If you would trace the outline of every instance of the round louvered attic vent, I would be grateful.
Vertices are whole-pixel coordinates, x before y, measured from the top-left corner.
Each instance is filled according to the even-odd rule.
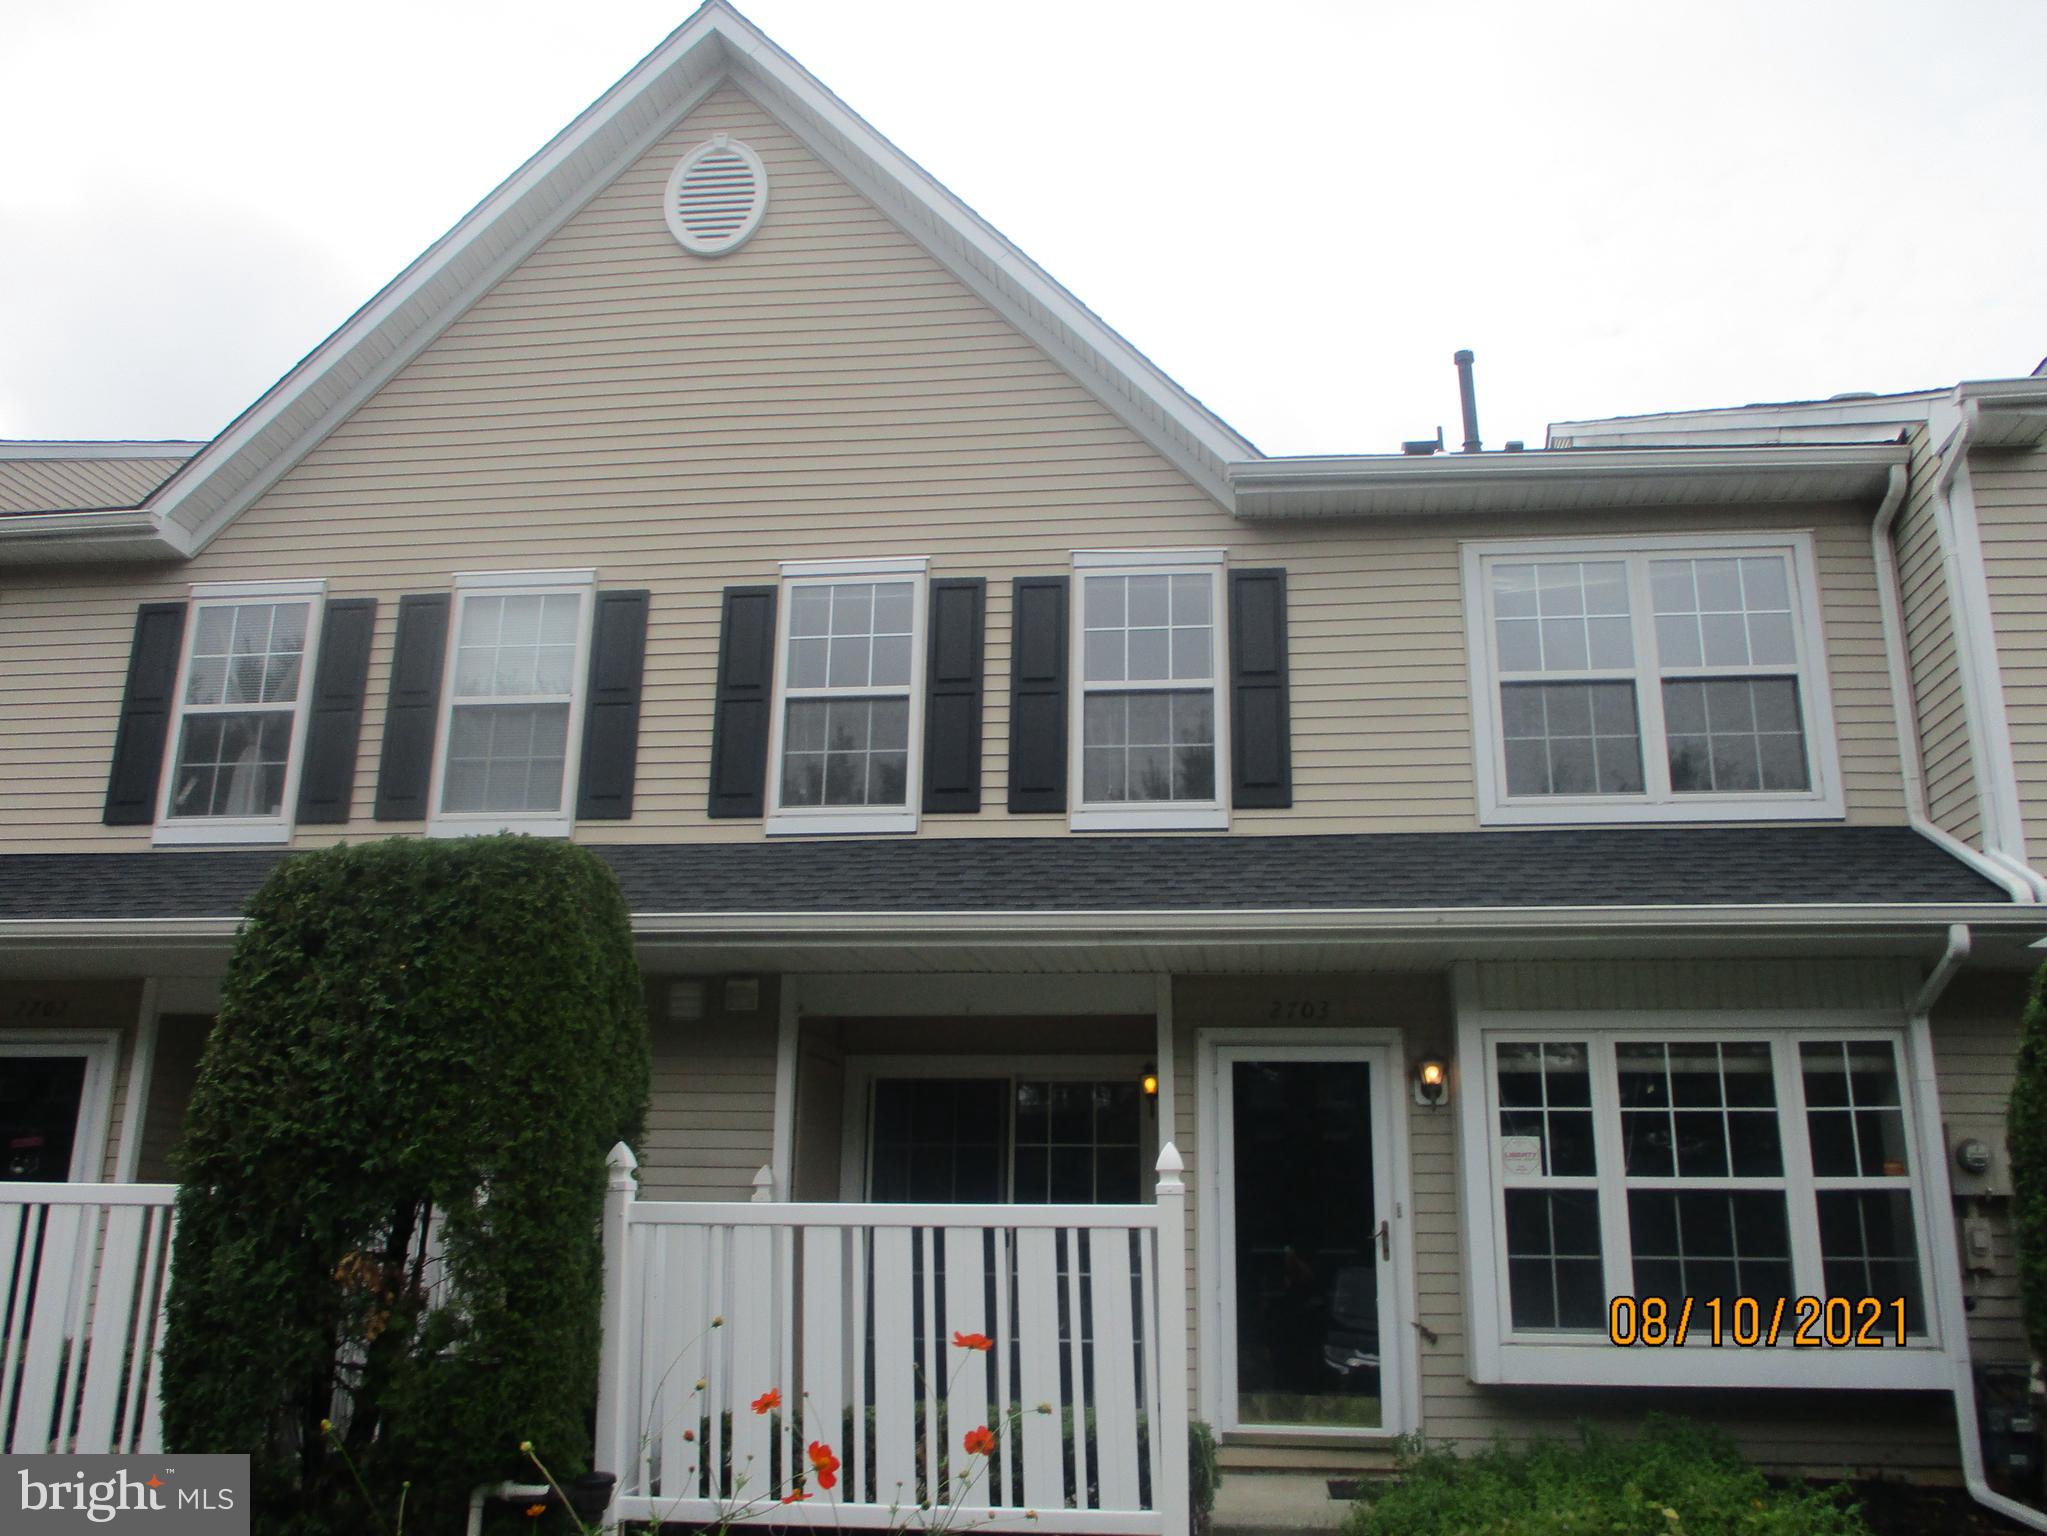
[[[767,177],[761,160],[750,148],[720,133],[685,156],[671,174],[666,188],[665,215],[672,234],[687,251],[704,256],[723,255],[744,243],[759,225],[768,202]]]

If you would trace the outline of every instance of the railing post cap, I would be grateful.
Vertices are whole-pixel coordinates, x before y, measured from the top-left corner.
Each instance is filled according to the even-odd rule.
[[[621,1141],[614,1144],[607,1157],[607,1166],[615,1170],[620,1169],[631,1171],[637,1168],[637,1159],[631,1149],[625,1142]]]
[[[1176,1175],[1184,1172],[1185,1164],[1173,1141],[1167,1141],[1161,1150],[1155,1166],[1155,1171],[1161,1175],[1172,1174]]]
[[[754,1192],[752,1198],[756,1202],[767,1202],[773,1200],[775,1179],[772,1164],[763,1164],[752,1180]]]

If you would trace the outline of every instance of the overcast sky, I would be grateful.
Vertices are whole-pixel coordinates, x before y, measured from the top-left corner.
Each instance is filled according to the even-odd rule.
[[[913,0],[754,0],[742,9],[832,89],[1267,453],[1392,451],[1401,438],[1458,432],[1452,350],[1476,349],[1483,435],[1537,442],[1550,419],[1917,387],[2030,372],[2047,350],[2047,7],[2043,0],[1543,4]],[[0,437],[209,437],[686,17],[681,0],[362,0],[317,6],[270,0],[9,0],[0,10]]]

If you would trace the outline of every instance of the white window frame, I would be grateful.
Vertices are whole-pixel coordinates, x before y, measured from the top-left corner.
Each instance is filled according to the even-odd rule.
[[[196,584],[190,589],[151,843],[160,846],[288,843],[293,836],[297,799],[327,590],[324,578],[281,582],[229,582]],[[174,817],[170,814],[186,717],[190,674],[202,608],[279,604],[303,601],[309,609],[281,803],[277,815],[262,817]]]
[[[1879,1010],[1485,1010],[1463,1007],[1458,1027],[1461,1162],[1472,1380],[1496,1384],[1890,1388],[1946,1387],[1952,1367],[1950,1342],[1943,1339],[1942,1293],[1932,1221],[1948,1219],[1935,1195],[1945,1191],[1943,1135],[1914,1096],[1919,1023]],[[1926,1333],[1900,1348],[1792,1348],[1789,1315],[1777,1348],[1708,1344],[1615,1347],[1603,1331],[1514,1331],[1506,1272],[1505,1207],[1494,1046],[1515,1041],[1582,1042],[1589,1046],[1596,1178],[1569,1182],[1598,1187],[1606,1300],[1633,1293],[1625,1193],[1632,1184],[1622,1172],[1614,1046],[1621,1041],[1770,1041],[1785,1171],[1782,1177],[1633,1180],[1632,1187],[1783,1188],[1786,1193],[1796,1295],[1823,1295],[1815,1192],[1849,1187],[1888,1188],[1886,1181],[1815,1179],[1811,1167],[1799,1043],[1843,1039],[1885,1039],[1896,1052]]]
[[[455,837],[519,831],[536,836],[567,837],[573,829],[582,751],[582,721],[587,702],[589,661],[597,572],[587,569],[457,573],[446,634],[429,795],[428,836]],[[566,732],[561,804],[556,812],[444,812],[441,807],[453,712],[458,702],[491,704],[556,703],[554,696],[512,696],[456,701],[454,692],[463,610],[469,597],[572,595],[580,599]]]
[[[113,1028],[48,1030],[0,1029],[0,1057],[85,1057],[86,1063],[70,1165],[64,1182],[97,1183],[105,1180],[121,1032]],[[9,1187],[0,1182],[0,1193]]]
[[[1232,758],[1229,715],[1226,550],[1220,548],[1072,550],[1074,585],[1069,616],[1069,828],[1073,831],[1223,830],[1229,828],[1229,793]],[[1085,660],[1085,583],[1088,576],[1205,575],[1211,580],[1211,676],[1208,685],[1213,697],[1215,796],[1206,801],[1088,802],[1084,801],[1084,711],[1088,692],[1198,691],[1200,685],[1159,680],[1087,682]]]
[[[1466,541],[1461,545],[1479,820],[1486,825],[1629,822],[1800,820],[1840,819],[1845,811],[1812,533],[1805,530],[1771,532]],[[1794,613],[1797,679],[1810,782],[1807,791],[1677,793],[1670,788],[1668,753],[1648,565],[1655,558],[1722,558],[1773,555],[1787,560]],[[1600,672],[1613,679],[1633,678],[1646,788],[1639,794],[1510,796],[1507,791],[1496,630],[1491,617],[1489,570],[1495,564],[1565,562],[1619,559],[1627,564],[1635,660],[1631,669]],[[1746,669],[1683,668],[1672,675],[1738,675]],[[1593,668],[1558,681],[1598,679]]]
[[[921,811],[926,657],[928,646],[928,557],[782,561],[775,625],[772,700],[768,748],[766,834],[771,835],[915,833]],[[900,807],[852,806],[784,806],[781,801],[783,746],[790,691],[787,673],[787,656],[794,590],[801,587],[862,584],[906,580],[912,586],[912,619],[904,805]],[[804,689],[795,693],[796,698],[891,698],[901,690],[890,687]]]

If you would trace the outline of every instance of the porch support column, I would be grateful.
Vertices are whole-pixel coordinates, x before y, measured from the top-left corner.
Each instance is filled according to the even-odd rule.
[[[1155,977],[1156,1000],[1155,1005],[1156,1026],[1155,1061],[1159,1084],[1156,1102],[1158,1143],[1161,1147],[1177,1140],[1178,1130],[1175,1117],[1176,1093],[1175,1029],[1173,999],[1173,977],[1167,973]]]
[[[786,1200],[792,1197],[793,1156],[800,1019],[800,983],[795,976],[784,974],[778,984],[778,1027],[771,1165],[774,1181],[774,1198]]]

